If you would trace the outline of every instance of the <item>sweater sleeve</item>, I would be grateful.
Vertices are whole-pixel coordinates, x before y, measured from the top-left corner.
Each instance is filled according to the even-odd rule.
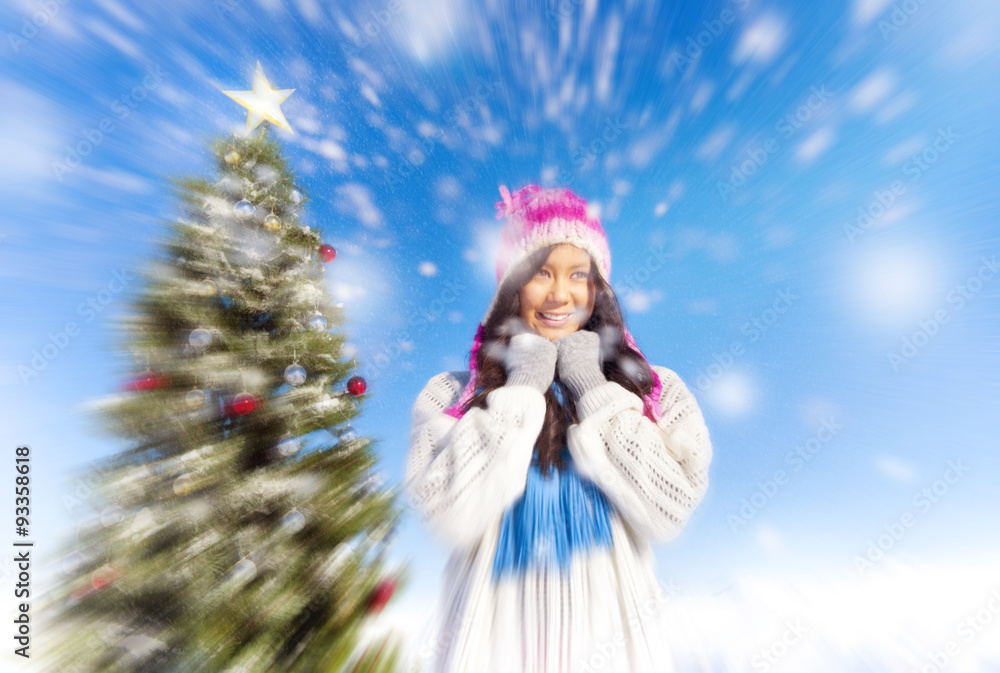
[[[659,402],[663,413],[657,424],[643,414],[643,400],[615,382],[605,382],[585,392],[576,404],[580,421],[567,430],[567,443],[579,474],[595,482],[635,534],[653,543],[672,539],[681,531],[707,491],[709,466],[712,456],[709,434],[697,402],[677,374],[666,368],[654,366],[663,386]]]
[[[413,408],[405,487],[408,496],[430,526],[441,538],[455,547],[466,548],[476,544],[489,527],[524,492],[533,451],[544,420],[545,402],[542,393],[528,385],[506,385],[489,392],[485,409],[472,408],[459,420],[443,412],[457,401],[470,374],[444,372],[432,377],[419,394]]]

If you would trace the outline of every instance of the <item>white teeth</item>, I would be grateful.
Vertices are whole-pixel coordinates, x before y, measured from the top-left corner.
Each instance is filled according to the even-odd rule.
[[[540,313],[544,318],[554,321],[560,321],[568,317],[569,314],[554,314]]]

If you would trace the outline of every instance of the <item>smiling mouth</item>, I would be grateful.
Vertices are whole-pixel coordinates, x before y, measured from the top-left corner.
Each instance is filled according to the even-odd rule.
[[[557,327],[567,324],[572,313],[545,313],[537,312],[536,314],[541,322],[546,325],[552,327]]]

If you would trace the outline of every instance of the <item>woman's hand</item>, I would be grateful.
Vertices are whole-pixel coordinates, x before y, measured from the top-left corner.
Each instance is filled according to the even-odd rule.
[[[558,351],[553,342],[532,332],[522,332],[512,337],[506,353],[507,385],[530,385],[544,394],[554,379]]]
[[[568,335],[555,340],[558,354],[558,376],[566,385],[575,398],[579,399],[586,392],[607,381],[603,373],[601,358],[601,342],[599,333],[581,329]]]

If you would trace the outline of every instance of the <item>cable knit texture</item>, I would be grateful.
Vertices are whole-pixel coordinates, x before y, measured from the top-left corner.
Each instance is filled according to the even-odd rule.
[[[669,673],[673,670],[659,616],[670,607],[656,579],[650,543],[671,539],[681,531],[706,492],[712,451],[708,432],[694,396],[672,370],[654,366],[662,385],[657,398],[663,413],[655,423],[643,414],[643,401],[615,382],[590,382],[576,402],[581,421],[567,429],[567,447],[578,476],[595,484],[611,506],[611,545],[574,551],[568,574],[553,566],[527,567],[494,583],[492,574],[503,517],[525,492],[532,456],[545,413],[543,393],[531,385],[507,385],[489,392],[486,408],[472,408],[459,419],[443,412],[458,400],[469,380],[469,372],[445,372],[431,377],[414,404],[405,490],[432,529],[452,548],[437,616],[437,629],[423,650],[429,672],[446,673],[575,673],[590,670],[619,673]]]

